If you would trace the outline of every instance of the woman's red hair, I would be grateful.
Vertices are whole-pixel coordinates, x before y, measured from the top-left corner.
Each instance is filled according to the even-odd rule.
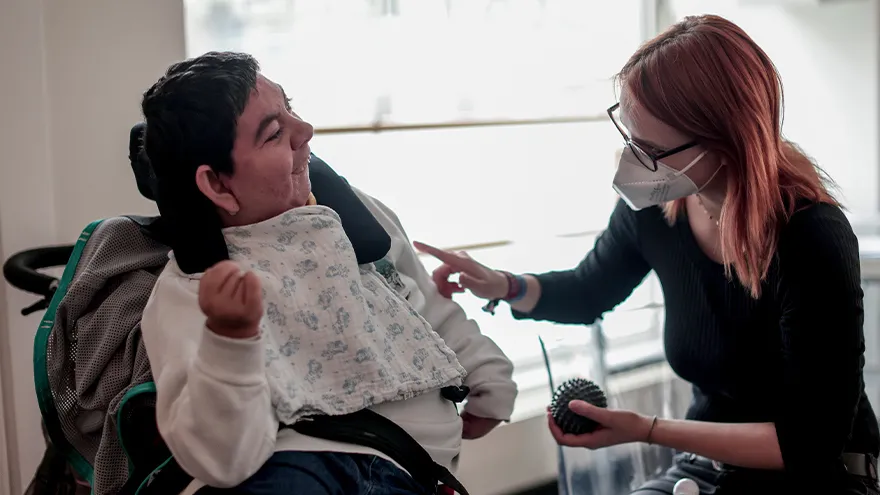
[[[782,137],[781,130],[783,96],[781,82],[776,68],[763,50],[737,25],[719,16],[705,15],[686,18],[641,47],[624,66],[618,77],[635,101],[659,120],[696,139],[702,146],[718,155],[726,165],[727,191],[720,218],[722,258],[729,278],[733,272],[756,299],[777,248],[779,232],[794,212],[800,200],[838,204],[826,188],[821,171],[797,146]],[[684,199],[664,204],[665,217],[672,223],[685,209]]]

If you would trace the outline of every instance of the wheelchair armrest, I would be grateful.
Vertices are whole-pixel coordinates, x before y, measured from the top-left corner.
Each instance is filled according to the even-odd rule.
[[[57,288],[59,281],[56,277],[40,273],[39,269],[66,265],[73,251],[73,245],[62,245],[64,246],[42,247],[20,252],[12,256],[4,263],[3,270],[4,276],[9,283],[20,290],[44,297],[30,306],[21,310],[21,315],[27,315],[47,308]]]
[[[155,392],[146,392],[138,394],[124,402],[117,413],[117,427],[121,444],[135,473],[149,474],[168,459],[171,455],[170,451],[159,433],[155,411]]]
[[[57,288],[58,278],[40,273],[39,269],[66,265],[73,251],[73,245],[64,245],[62,246],[44,247],[32,249],[20,252],[9,258],[5,263],[3,269],[4,276],[10,284],[19,289],[34,294],[51,298]]]

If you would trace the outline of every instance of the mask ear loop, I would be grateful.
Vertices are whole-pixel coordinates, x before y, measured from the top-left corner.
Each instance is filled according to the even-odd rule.
[[[708,150],[705,150],[695,158],[686,166],[675,174],[675,176],[679,176],[683,175],[690,169],[698,163],[708,152]]]
[[[701,191],[707,187],[714,179],[725,165],[726,164],[722,161],[716,170],[704,184],[702,187],[700,187],[698,192]]]

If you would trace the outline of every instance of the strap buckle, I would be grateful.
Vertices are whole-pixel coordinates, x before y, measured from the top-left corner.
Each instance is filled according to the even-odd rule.
[[[495,315],[495,311],[498,305],[501,301],[501,299],[492,299],[485,305],[481,308],[484,312],[488,313],[494,316]]]
[[[464,386],[449,386],[441,388],[441,396],[446,399],[452,402],[457,403],[461,403],[466,399],[470,392],[470,387],[462,385]]]

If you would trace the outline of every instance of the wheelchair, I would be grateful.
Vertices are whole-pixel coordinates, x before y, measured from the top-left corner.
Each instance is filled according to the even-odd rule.
[[[162,217],[126,215],[97,221],[85,227],[75,244],[37,248],[13,255],[3,266],[4,277],[16,288],[40,296],[40,300],[20,312],[25,315],[44,310],[34,341],[34,377],[47,448],[27,493],[33,495],[66,495],[87,487],[94,494],[144,495],[194,492],[202,486],[180,468],[159,433],[155,417],[156,389],[140,334],[140,317],[156,280],[168,260],[171,230]],[[311,421],[307,434],[374,447],[400,463],[416,478],[437,482],[438,493],[468,493],[447,470],[435,464],[419,445],[383,418],[360,415],[347,424]],[[366,261],[378,261],[390,248],[390,237],[357,198],[346,181],[321,160],[312,155],[310,174],[313,191],[319,202],[338,211],[360,261],[362,252]],[[155,202],[158,182],[141,144],[145,127],[140,122],[130,130],[129,159],[140,194]],[[443,391],[446,398],[461,403],[467,390]],[[39,270],[64,266],[60,279]],[[375,437],[383,440],[378,446]]]

